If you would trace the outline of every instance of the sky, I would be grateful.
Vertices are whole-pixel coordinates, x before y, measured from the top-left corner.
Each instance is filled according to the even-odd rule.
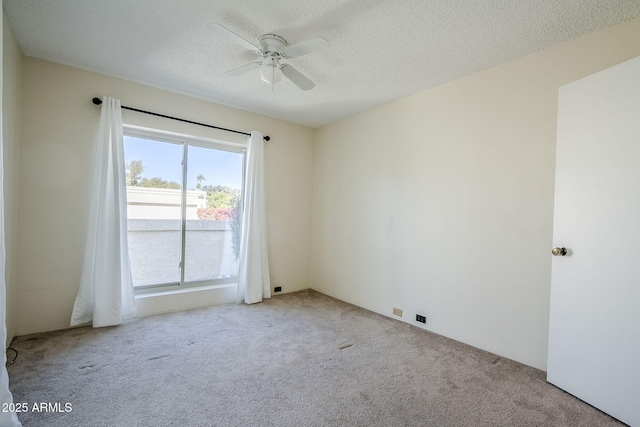
[[[201,173],[205,178],[201,185],[219,185],[228,186],[235,189],[240,189],[242,182],[242,170],[243,154],[193,146],[189,146],[187,172],[187,189],[194,189],[197,183],[196,177]],[[167,181],[174,181],[182,184],[182,162],[183,145],[129,136],[124,136],[125,163],[135,160],[142,160],[144,171],[140,177],[145,178],[159,177]]]

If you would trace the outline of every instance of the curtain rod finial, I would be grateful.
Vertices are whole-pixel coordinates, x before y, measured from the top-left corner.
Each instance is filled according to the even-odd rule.
[[[264,136],[263,139],[266,141],[270,141],[271,137],[270,139],[270,136],[266,135],[268,136]]]
[[[96,105],[100,105],[102,104],[102,100],[99,98],[95,97],[92,99],[92,103]]]

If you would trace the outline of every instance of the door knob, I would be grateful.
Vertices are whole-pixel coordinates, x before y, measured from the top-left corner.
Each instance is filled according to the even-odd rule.
[[[555,256],[563,256],[567,255],[568,250],[564,247],[554,247],[552,250],[552,255]]]

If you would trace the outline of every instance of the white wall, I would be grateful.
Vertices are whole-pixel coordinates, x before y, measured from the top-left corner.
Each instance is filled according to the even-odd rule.
[[[17,256],[18,208],[18,167],[20,155],[20,134],[19,130],[20,118],[21,72],[21,57],[16,40],[6,16],[3,11],[3,59],[2,118],[4,177],[5,229],[6,269],[5,273],[6,289],[6,309],[7,343],[9,343],[15,335],[16,326],[15,319],[15,298],[18,281]]]
[[[403,320],[416,324],[415,313],[427,315],[426,329],[541,369],[546,369],[552,236],[557,87],[640,54],[640,18],[390,103],[316,130],[314,149],[313,257],[313,288],[341,299],[391,317],[393,306],[405,310]]]
[[[16,333],[20,334],[67,328],[81,273],[86,220],[89,203],[89,181],[93,137],[99,118],[99,108],[91,103],[91,97],[107,95],[119,98],[125,105],[244,131],[259,130],[272,137],[265,147],[269,251],[272,286],[282,286],[285,293],[310,287],[312,145],[313,129],[133,83],[32,58],[23,58],[22,139],[20,162],[19,238],[19,261],[18,274],[20,285],[16,297]],[[124,123],[213,138],[228,139],[239,142],[245,137],[132,112],[123,111]],[[172,305],[164,299],[163,311],[183,307]]]

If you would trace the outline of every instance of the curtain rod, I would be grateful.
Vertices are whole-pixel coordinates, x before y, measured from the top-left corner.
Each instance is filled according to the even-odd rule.
[[[134,108],[121,105],[121,109],[126,109],[132,111],[138,112],[155,116],[169,119],[211,128],[250,136],[250,133],[234,130],[202,123],[179,118],[161,114]],[[99,98],[95,97],[92,99],[92,103],[96,105],[101,105],[103,101]],[[262,138],[266,141],[270,141],[270,136],[265,136]]]

